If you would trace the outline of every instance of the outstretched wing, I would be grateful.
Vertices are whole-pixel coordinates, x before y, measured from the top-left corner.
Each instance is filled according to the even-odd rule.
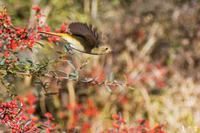
[[[79,36],[84,38],[87,42],[88,47],[95,48],[93,47],[98,47],[98,46],[100,43],[100,38],[96,28],[91,25],[86,25],[88,24],[77,22],[73,22],[75,23],[71,23],[68,28],[69,28],[69,32],[73,35]]]

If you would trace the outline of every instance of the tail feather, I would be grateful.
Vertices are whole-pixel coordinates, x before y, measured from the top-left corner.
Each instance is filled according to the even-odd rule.
[[[39,31],[38,33],[42,34],[51,35],[55,36],[62,37],[62,34],[60,33],[51,32]]]

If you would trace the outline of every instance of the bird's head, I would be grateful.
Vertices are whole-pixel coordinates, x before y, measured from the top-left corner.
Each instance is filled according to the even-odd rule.
[[[111,48],[107,45],[101,45],[103,46],[96,47],[92,49],[91,53],[94,54],[100,54],[98,55],[104,54],[108,54],[112,52]]]

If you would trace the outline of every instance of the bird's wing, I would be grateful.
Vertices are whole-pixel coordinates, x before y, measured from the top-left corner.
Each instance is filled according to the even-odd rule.
[[[69,28],[69,32],[74,35],[80,36],[87,40],[89,46],[92,47],[98,47],[98,46],[100,43],[100,37],[98,33],[96,27],[95,29],[92,25],[88,25],[83,23],[77,22],[73,22],[75,23],[71,23],[68,28]]]

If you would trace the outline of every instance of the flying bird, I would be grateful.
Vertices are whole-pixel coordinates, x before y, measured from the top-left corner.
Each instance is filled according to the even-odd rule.
[[[40,31],[39,33],[48,35],[57,36],[65,40],[70,47],[71,48],[80,52],[90,54],[98,55],[110,53],[111,51],[110,47],[109,47],[106,45],[100,45],[101,43],[101,38],[96,28],[91,25],[90,25],[83,23],[78,22],[74,22],[68,25],[68,32],[64,33],[48,32]]]

